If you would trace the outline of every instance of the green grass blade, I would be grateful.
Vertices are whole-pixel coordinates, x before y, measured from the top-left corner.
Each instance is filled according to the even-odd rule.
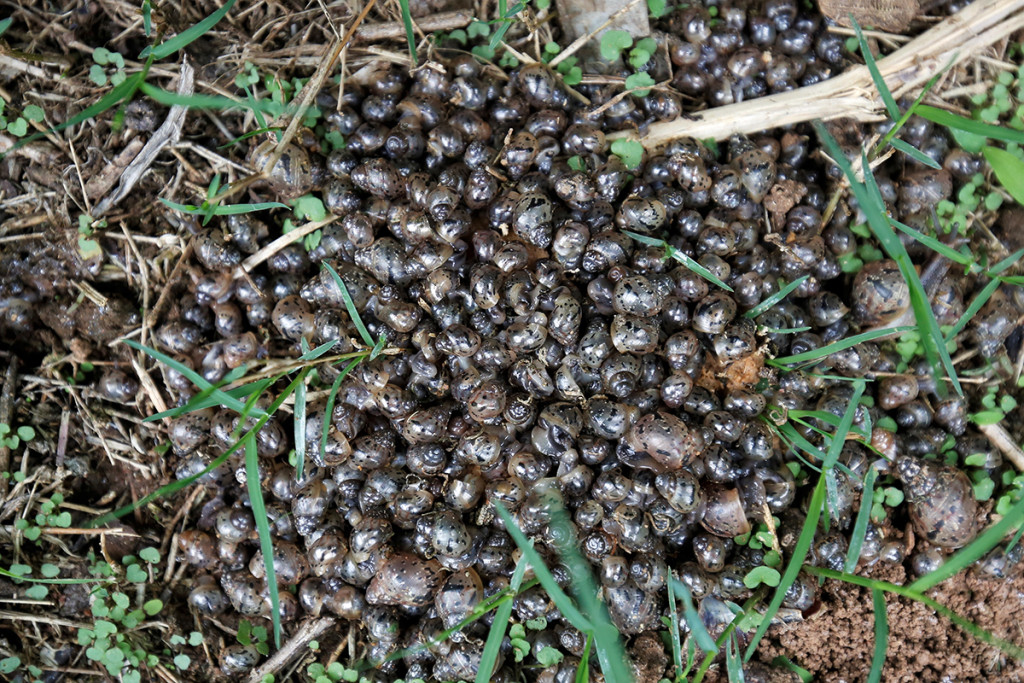
[[[227,408],[241,412],[245,407],[244,403],[215,387],[198,373],[175,359],[155,349],[143,345],[133,340],[124,339],[123,343],[174,369],[191,382],[201,390],[210,390],[210,397],[216,399],[219,404]],[[265,412],[257,409],[256,414],[262,416]]]
[[[1020,249],[990,268],[986,273],[991,277],[998,275],[1019,261],[1024,254],[1024,249]]]
[[[894,219],[890,218],[890,223],[897,229],[911,237],[915,240],[951,260],[963,266],[970,267],[976,263],[970,256],[961,253],[932,236],[923,233]]]
[[[898,595],[924,604],[947,618],[981,641],[994,646],[1018,660],[1024,660],[1024,649],[1013,643],[997,637],[920,592],[908,587],[819,567],[807,566],[807,571],[813,575],[839,580],[849,583]]]
[[[407,43],[413,67],[418,66],[418,60],[414,30],[410,9],[409,0],[399,0],[402,20],[404,25]]]
[[[887,651],[889,631],[884,593],[879,589],[873,587],[872,594],[874,617],[874,648],[870,670],[866,683],[880,683]]]
[[[828,132],[819,120],[813,124],[826,150],[839,166],[849,183],[851,190],[867,217],[871,230],[891,259],[896,262],[909,287],[911,301],[917,324],[920,329],[926,357],[938,377],[940,362],[958,395],[964,395],[946,346],[944,339],[931,307],[928,295],[913,264],[902,243],[889,223],[883,199],[872,174],[865,153],[861,154],[863,167],[866,171],[863,183],[858,180],[848,160],[833,137]],[[940,396],[944,395],[945,385],[939,381],[936,388]]]
[[[857,36],[863,58],[886,109],[893,121],[900,119],[901,114],[893,96],[879,70],[859,24],[851,13],[849,17]]]
[[[19,140],[11,149],[12,151],[41,138],[48,134],[57,133],[69,127],[77,125],[95,117],[116,106],[121,102],[129,100],[144,80],[146,72],[142,71],[130,76],[120,84],[115,87],[98,101],[64,122],[48,129],[45,133],[39,132]],[[0,154],[0,159],[5,155]]]
[[[271,606],[271,614],[274,636],[275,646],[280,649],[281,639],[281,631],[279,593],[274,565],[274,556],[273,537],[271,533],[265,505],[262,495],[262,483],[260,479],[256,435],[251,433],[245,437],[245,461],[246,481],[250,502],[256,525],[263,559]]]
[[[167,106],[181,106],[193,109],[204,109],[223,110],[238,109],[271,113],[280,111],[280,106],[273,102],[259,101],[250,102],[237,100],[222,96],[198,94],[185,95],[163,89],[148,83],[142,82],[138,88],[146,95],[158,102]]]
[[[684,611],[684,617],[698,646],[706,653],[718,653],[719,646],[707,630],[693,602],[691,593],[686,585],[674,577],[670,577],[669,583],[679,595]]]
[[[802,683],[811,683],[813,680],[813,675],[807,670],[794,663],[787,657],[781,655],[774,658],[771,663],[774,666],[786,669],[796,674]]]
[[[335,346],[337,342],[333,340],[324,343],[310,350],[305,351],[298,359],[302,361],[311,361],[316,360],[323,356]]]
[[[172,55],[204,35],[228,13],[234,5],[236,0],[229,0],[222,7],[194,25],[183,31],[176,36],[154,47],[145,49],[140,55],[140,59],[148,57],[152,53],[154,59],[161,59]]]
[[[990,146],[986,146],[982,151],[991,168],[1002,186],[1018,204],[1024,205],[1024,161],[1006,150]]]
[[[512,537],[526,559],[533,568],[537,578],[564,617],[574,626],[581,631],[588,632],[593,632],[593,624],[576,607],[560,587],[535,549],[517,525],[511,515],[502,503],[494,502],[496,511],[503,521],[508,532]]]
[[[0,21],[0,37],[9,29],[13,22],[13,17],[9,17]]]
[[[268,422],[270,418],[280,407],[298,384],[296,379],[287,387],[270,406],[268,410],[242,438],[235,441],[232,446],[199,472],[161,487],[139,500],[109,513],[105,514],[85,525],[90,528],[96,528],[123,516],[160,498],[169,496],[187,487],[202,477],[214,470],[222,464],[243,445],[243,439],[248,436],[256,434]]]
[[[330,264],[324,261],[323,266],[331,275],[338,287],[347,310],[351,319],[359,332],[362,339],[367,346],[374,347],[375,343],[374,339],[365,326],[355,305],[343,281],[340,276]]]
[[[745,318],[753,319],[776,305],[780,302],[793,291],[803,284],[810,276],[804,275],[781,288],[780,290],[743,314]]]
[[[952,339],[963,330],[966,325],[978,312],[995,292],[1002,283],[999,279],[992,279],[972,301],[961,317],[945,337],[947,341]]]
[[[908,143],[898,138],[894,138],[889,142],[894,148],[924,165],[934,169],[941,169],[941,165],[933,159]]]
[[[590,654],[593,644],[593,636],[588,634],[586,641],[584,650],[574,679],[575,683],[589,683],[589,664]]]
[[[674,583],[671,579],[667,584],[667,588],[669,609],[669,617],[670,621],[669,626],[670,642],[675,670],[676,678],[678,678],[683,670],[682,653],[682,643],[675,597]]]
[[[752,656],[785,598],[786,593],[795,581],[809,552],[825,501],[827,474],[837,461],[845,442],[845,438],[851,427],[866,384],[862,381],[854,384],[854,392],[844,413],[842,421],[832,439],[822,465],[822,472],[814,489],[807,512],[804,524],[785,571],[762,620],[748,646],[744,659],[748,661]]]
[[[221,402],[211,395],[207,394],[203,399],[194,402],[191,400],[183,406],[148,417],[145,421],[152,421],[166,417],[173,417],[188,412],[192,412],[215,406],[222,406]],[[241,401],[246,401],[254,392],[261,393],[267,390],[276,378],[270,377],[227,390],[224,393]]]
[[[918,115],[937,124],[983,137],[995,139],[1007,142],[1015,142],[1019,144],[1024,144],[1024,132],[1001,126],[989,124],[963,117],[929,105],[920,105],[917,110]]]
[[[929,296],[903,244],[889,223],[883,198],[872,173],[866,171],[863,186],[870,206],[865,209],[868,215],[870,228],[889,256],[896,262],[908,285],[915,319],[921,332],[921,341],[925,348],[925,355],[936,376],[940,376],[939,367],[940,362],[958,395],[964,395],[947,349],[943,335],[933,312]],[[945,385],[939,381],[937,391],[941,398],[945,396]],[[869,169],[866,156],[862,151],[862,168]]]
[[[856,568],[866,533],[867,525],[870,520],[870,514],[873,501],[873,487],[878,475],[877,469],[872,465],[864,477],[860,506],[851,537],[844,568],[847,573],[852,573]]]
[[[241,135],[222,145],[218,146],[218,149],[225,149],[245,140],[265,133],[274,132],[280,132],[283,128],[275,126],[265,126]],[[262,115],[260,112],[253,112],[257,114]]]
[[[305,379],[309,369],[304,369],[300,375],[301,380],[295,389],[295,399],[293,415],[293,426],[295,445],[296,475],[296,481],[300,481],[303,477],[306,454],[307,387]]]
[[[510,599],[500,605],[497,609],[486,640],[476,678],[474,683],[488,683],[494,671],[501,645],[508,627],[513,607],[513,600]],[[513,595],[517,594],[522,583],[528,563],[522,557],[516,567],[510,582],[510,588]]]
[[[832,343],[818,349],[814,349],[798,354],[772,359],[771,364],[778,366],[812,362],[822,359],[836,352],[882,337],[915,329],[912,325],[864,332]]]
[[[670,245],[665,240],[655,238],[630,231],[623,230],[622,232],[633,239],[650,246],[657,246],[665,249],[667,256],[675,259],[692,271],[716,285],[728,291],[733,292],[732,288],[721,280],[710,271],[695,260]]]
[[[0,568],[0,576],[6,577],[12,579],[15,583],[24,582],[53,585],[70,585],[92,583],[104,583],[112,581],[114,579],[104,579],[96,577],[92,578],[87,578],[43,579],[17,574],[6,569]]]
[[[346,367],[341,370],[333,383],[327,399],[323,421],[320,445],[321,458],[326,459],[326,451],[327,441],[332,420],[334,407],[340,386],[345,377],[364,359],[360,356],[351,360]]]
[[[726,646],[726,666],[728,679],[730,683],[744,683],[745,679],[742,668],[742,664],[740,660],[738,651],[739,647],[736,641],[735,634],[727,640]]]
[[[908,586],[909,590],[924,592],[973,564],[1001,542],[1006,535],[1024,522],[1024,498],[1011,508],[1003,518],[988,528],[969,544],[952,555],[937,569],[917,579]]]
[[[213,213],[215,215],[234,215],[251,213],[274,208],[292,209],[288,205],[278,202],[260,202],[256,203],[236,204],[224,206],[215,206]]]
[[[220,405],[219,401],[210,397],[212,393],[244,376],[248,366],[243,364],[229,372],[217,383],[203,389],[188,400],[185,404],[148,417],[146,421],[154,421],[165,418],[172,418],[190,412],[194,412],[215,405]],[[237,394],[227,391],[228,395],[238,398]]]
[[[934,87],[940,78],[955,64],[958,54],[955,54],[943,68],[932,76],[910,106],[874,149],[872,155],[872,159],[877,158],[879,154],[893,139],[905,125],[912,115],[914,115],[925,97]]]
[[[596,652],[606,679],[610,682],[632,681],[632,677],[628,664],[628,657],[604,603],[598,599],[600,589],[594,579],[588,562],[581,554],[576,544],[575,528],[561,501],[560,494],[555,494],[549,504],[550,519],[549,526],[556,541],[556,549],[575,580],[573,593],[583,613],[592,624]]]

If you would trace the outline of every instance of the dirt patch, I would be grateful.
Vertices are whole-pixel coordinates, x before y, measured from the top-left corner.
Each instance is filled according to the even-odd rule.
[[[975,638],[923,604],[887,594],[887,613],[890,629],[889,644],[882,680],[889,682],[968,681],[1024,681],[1024,666]],[[874,619],[870,589],[830,580],[824,587],[821,611],[801,624],[770,630],[757,655],[764,663],[782,655],[810,671],[820,681],[864,681],[870,668],[874,639]],[[972,573],[956,575],[929,593],[930,597],[1000,638],[1024,645],[1024,579],[1004,580],[981,579]],[[872,577],[900,584],[909,580],[903,567],[877,565],[864,573]]]

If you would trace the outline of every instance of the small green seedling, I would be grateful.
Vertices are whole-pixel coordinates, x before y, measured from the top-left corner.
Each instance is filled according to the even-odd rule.
[[[207,191],[207,196],[200,206],[182,204],[160,197],[159,201],[171,208],[184,213],[203,217],[202,225],[207,225],[214,216],[245,214],[273,208],[292,208],[280,202],[268,202],[237,204],[224,206],[219,204],[217,193],[220,188],[220,174],[216,174]]]
[[[12,432],[11,426],[0,422],[0,446],[12,449],[17,449],[24,442],[30,442],[35,438],[36,433],[33,427],[26,425],[21,426]]]

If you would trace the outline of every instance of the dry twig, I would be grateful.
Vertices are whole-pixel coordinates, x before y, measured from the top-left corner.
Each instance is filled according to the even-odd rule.
[[[826,81],[778,95],[771,95],[651,125],[646,135],[638,138],[647,150],[655,150],[680,137],[724,139],[736,134],[746,134],[817,119],[826,120],[849,118],[864,122],[884,120],[885,114],[867,66],[858,66]],[[1024,0],[978,0],[957,14],[948,18],[889,56],[878,61],[878,67],[895,98],[919,89],[935,74],[951,63],[960,63],[1024,27]],[[609,139],[636,137],[635,133],[624,131],[610,134]]]

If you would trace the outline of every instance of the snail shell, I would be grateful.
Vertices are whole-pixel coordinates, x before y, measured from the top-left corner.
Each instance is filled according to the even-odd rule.
[[[638,466],[665,472],[679,469],[686,466],[698,456],[704,447],[704,440],[701,431],[689,429],[683,421],[668,413],[647,414],[635,423],[625,437],[627,445],[635,451],[649,456],[655,462],[648,464],[638,464]]]
[[[977,534],[977,504],[969,478],[959,469],[907,456],[900,456],[896,462],[896,475],[903,482],[905,495],[910,506],[910,515],[916,531],[936,546],[952,549],[960,548],[970,542]]]
[[[707,487],[706,492],[706,510],[701,523],[707,530],[716,535],[727,538],[733,538],[747,533],[752,529],[746,517],[742,502],[738,490],[719,487]]]
[[[910,290],[895,261],[889,260],[881,260],[866,264],[858,273],[853,282],[853,312],[862,323],[868,325],[885,324],[900,317],[910,307]]]
[[[389,558],[371,580],[366,592],[366,601],[370,604],[399,605],[405,607],[424,607],[432,601],[443,577],[443,569],[440,563],[434,560],[425,561],[414,555],[406,553],[396,553]]]

